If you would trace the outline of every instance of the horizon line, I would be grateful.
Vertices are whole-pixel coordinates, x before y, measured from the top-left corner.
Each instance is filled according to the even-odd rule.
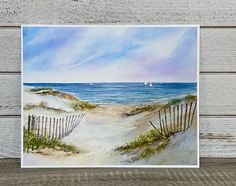
[[[27,84],[25,83],[32,84],[42,83],[53,84],[53,83],[57,84],[55,83],[60,84],[72,84],[77,83],[86,84],[95,83],[93,84],[98,83],[197,83],[197,81],[190,81],[192,82],[188,81],[190,82],[185,81],[187,82],[183,81],[184,82],[180,81],[176,82],[177,81],[135,81],[131,82],[131,81],[126,82],[120,81],[122,82],[115,81],[117,82],[95,82],[92,81],[88,82],[23,82],[23,84]]]

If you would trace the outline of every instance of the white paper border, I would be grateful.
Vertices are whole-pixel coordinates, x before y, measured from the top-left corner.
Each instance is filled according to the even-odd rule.
[[[198,168],[200,167],[199,146],[199,78],[200,70],[199,66],[200,66],[199,62],[200,56],[200,25],[39,25],[41,24],[34,25],[30,24],[32,25],[21,25],[21,168]],[[102,165],[90,166],[80,165],[64,166],[66,165],[58,166],[44,166],[24,165],[23,158],[23,81],[24,74],[23,69],[23,28],[25,27],[193,27],[197,28],[197,164],[195,165]]]

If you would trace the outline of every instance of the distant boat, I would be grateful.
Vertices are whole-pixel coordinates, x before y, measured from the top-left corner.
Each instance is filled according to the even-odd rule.
[[[153,86],[151,82],[150,81],[149,85],[151,88]]]
[[[90,84],[91,85],[93,85],[92,81]]]
[[[149,83],[145,82],[144,81],[144,85],[147,85]]]

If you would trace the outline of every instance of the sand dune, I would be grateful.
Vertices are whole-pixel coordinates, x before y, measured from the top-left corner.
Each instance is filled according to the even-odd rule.
[[[191,165],[196,164],[197,158],[197,140],[196,119],[189,130],[179,133],[172,138],[170,144],[161,152],[149,158],[128,163],[129,157],[114,150],[115,148],[128,142],[145,131],[153,128],[149,123],[150,120],[156,121],[157,111],[149,111],[130,116],[124,116],[124,113],[133,108],[132,106],[122,105],[99,105],[94,109],[85,111],[86,115],[80,124],[73,130],[71,134],[63,139],[65,143],[77,146],[82,149],[83,149],[84,153],[74,154],[49,150],[47,151],[46,155],[35,153],[24,153],[23,157],[24,165],[29,166],[31,165],[36,166],[71,166],[100,165],[163,165],[180,164]],[[68,112],[75,113],[73,109],[69,108],[69,102],[60,98],[48,96],[35,95],[26,91],[25,95],[27,98],[28,102],[37,104],[37,102],[42,101],[46,102],[50,106],[66,109]],[[52,111],[46,111],[43,109],[32,109],[24,112],[25,116],[29,113],[53,115],[65,115],[66,113],[59,114]]]

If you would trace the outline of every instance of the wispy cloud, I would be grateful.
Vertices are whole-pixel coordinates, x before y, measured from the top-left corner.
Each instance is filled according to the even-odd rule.
[[[24,31],[24,78],[25,82],[76,82],[131,81],[196,81],[197,49],[197,28],[188,27],[181,28],[170,27],[145,27],[141,28],[137,27],[62,27],[36,28],[26,27]]]

